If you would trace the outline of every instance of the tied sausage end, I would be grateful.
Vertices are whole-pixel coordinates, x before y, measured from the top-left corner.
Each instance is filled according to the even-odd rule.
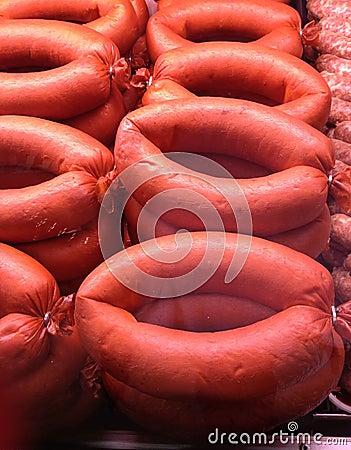
[[[133,75],[127,87],[123,93],[123,98],[125,106],[127,112],[129,112],[140,106],[139,104],[149,84],[151,76],[150,71],[146,68],[140,68]]]
[[[319,30],[317,25],[315,21],[313,20],[312,20],[305,25],[301,31],[301,37],[303,45],[310,46],[314,46],[318,44],[319,40]]]
[[[114,44],[109,47],[105,45],[104,52],[99,52],[95,51],[94,55],[103,65],[107,67],[108,71],[108,75],[111,81],[115,82],[120,91],[125,90],[129,83],[131,76],[131,67],[127,60],[123,57],[120,57],[119,50]]]
[[[332,171],[330,176],[329,193],[334,199],[336,203],[340,208],[347,213],[347,214],[351,212],[351,167],[345,166],[341,168],[335,167]]]
[[[49,334],[54,336],[57,335],[61,336],[66,335],[71,335],[73,332],[73,327],[75,323],[74,316],[75,298],[75,294],[70,294],[70,295],[61,297],[58,299],[51,311],[47,312],[44,317],[44,323],[46,327]]]
[[[114,168],[105,176],[101,176],[97,181],[95,189],[95,194],[96,192],[97,199],[100,204],[103,202],[105,195],[113,182],[117,175],[117,170],[118,169]]]
[[[121,58],[117,60],[117,61],[110,65],[109,74],[110,74],[110,78],[117,86],[121,92],[125,91],[128,87],[130,83],[131,73],[131,66],[125,58]]]
[[[351,300],[350,300],[335,308],[335,312],[333,315],[334,328],[339,335],[347,342],[351,343]]]

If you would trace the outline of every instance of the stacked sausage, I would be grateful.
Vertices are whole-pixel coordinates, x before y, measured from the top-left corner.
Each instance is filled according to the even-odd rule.
[[[159,3],[160,11],[149,20],[146,35],[151,59],[155,62],[152,82],[141,102],[147,106],[126,117],[120,125],[115,146],[116,164],[120,172],[143,157],[157,154],[151,143],[167,153],[185,149],[178,142],[186,142],[189,151],[206,155],[225,166],[233,177],[246,179],[239,183],[247,197],[253,221],[253,232],[317,257],[328,245],[330,221],[321,187],[317,189],[321,196],[311,209],[306,200],[304,210],[299,208],[298,190],[287,186],[286,179],[300,186],[302,192],[310,191],[312,203],[313,182],[307,186],[310,175],[302,175],[301,166],[313,166],[328,176],[334,164],[332,145],[322,134],[310,128],[322,129],[328,117],[330,108],[330,91],[327,84],[319,74],[305,62],[296,57],[302,54],[299,17],[295,10],[278,2],[256,0],[247,7],[239,2],[223,1],[220,11],[227,11],[219,28],[212,2]],[[170,188],[170,183],[161,180],[156,184],[152,181],[145,183],[143,191],[133,193],[127,204],[126,214],[133,242],[137,242],[135,224],[141,210],[150,199],[148,185],[153,185],[153,196]],[[156,226],[156,235],[173,232],[184,224],[191,230],[199,229],[196,221],[165,214]],[[286,202],[297,207],[289,212],[284,205],[274,200],[281,196],[276,188],[284,185],[291,197],[286,196]],[[217,207],[227,230],[235,231],[235,221],[223,211],[224,207]],[[340,199],[343,193],[338,185],[343,178],[335,175],[330,192]],[[167,157],[158,163],[166,170],[176,170]],[[198,96],[234,97],[221,103],[209,98],[200,100]],[[229,38],[239,40],[245,42],[192,42]],[[181,179],[176,187],[185,188],[194,183],[194,178],[187,184]],[[215,185],[223,190],[229,181],[219,181]],[[323,155],[314,162],[308,156],[317,157],[316,148]],[[133,149],[128,146],[129,139],[139,143]],[[223,203],[219,196],[209,194],[218,204]],[[227,118],[221,117],[221,109],[228,111]],[[155,117],[158,117],[159,128],[152,125]],[[271,186],[271,197],[267,196],[266,186]],[[260,142],[263,150],[259,153],[255,150]],[[266,213],[267,204],[271,209],[270,219]],[[296,166],[295,173],[284,172]],[[250,179],[260,177],[257,185]],[[270,143],[263,138],[270,134]],[[242,122],[251,124],[243,129]],[[167,135],[161,139],[160,130]],[[165,100],[174,102],[165,105]],[[271,18],[263,21],[262,16]],[[274,209],[275,202],[279,213]]]
[[[286,2],[270,0],[161,0],[149,23],[145,0],[43,1],[16,0],[0,4],[0,189],[0,359],[3,364],[0,397],[7,400],[10,416],[34,437],[80,422],[97,406],[98,373],[108,394],[131,419],[149,430],[180,439],[202,440],[216,427],[228,432],[266,430],[312,411],[337,385],[344,366],[344,339],[350,339],[348,302],[343,304],[335,316],[333,281],[327,269],[314,260],[327,247],[331,225],[327,202],[328,194],[338,208],[347,208],[346,172],[335,167],[332,141],[321,132],[330,114],[330,92],[326,80],[301,59],[303,52],[300,16]],[[338,237],[332,221],[332,246],[349,246]],[[124,241],[130,247],[121,250],[121,216],[126,222]],[[151,84],[143,97],[147,81]]]
[[[113,153],[106,147],[113,143],[118,124],[129,109],[133,108],[145,86],[147,71],[129,62],[134,46],[145,31],[148,13],[144,0],[126,0],[93,2],[19,1],[1,2],[0,9],[0,217],[0,357],[1,363],[0,416],[7,421],[6,431],[1,423],[0,448],[22,448],[27,443],[56,431],[79,424],[102,403],[96,398],[95,365],[84,348],[76,329],[74,316],[75,298],[74,294],[82,280],[103,260],[98,237],[98,217],[102,186],[114,163]],[[101,220],[99,226],[107,232],[110,222]]]
[[[130,54],[137,40],[144,32],[148,15],[144,0],[137,0],[134,5],[129,0],[92,2],[88,4],[84,2],[64,3],[54,1],[35,4],[26,0],[11,2],[3,2],[0,8],[1,29],[0,64],[1,94],[1,114],[16,114],[33,116],[63,122],[86,132],[107,145],[112,143],[119,122],[126,112],[135,106],[142,86],[140,78],[144,75],[144,88],[146,80],[144,70],[135,73],[137,68],[129,63]],[[76,21],[87,26],[79,25],[66,21]]]
[[[103,207],[112,211],[122,202],[132,246],[109,257],[84,280],[77,293],[76,317],[79,331],[88,352],[102,368],[104,384],[108,393],[123,412],[146,429],[180,439],[202,440],[216,427],[225,432],[269,430],[285,421],[296,419],[321,403],[338,384],[344,364],[344,339],[351,338],[347,317],[350,306],[347,302],[335,315],[333,281],[329,271],[314,260],[327,246],[330,232],[330,216],[326,202],[329,191],[343,208],[348,202],[343,174],[330,175],[335,162],[332,142],[322,132],[330,111],[330,91],[325,80],[302,60],[301,24],[297,12],[281,2],[269,1],[160,0],[158,12],[149,19],[145,38],[153,68],[153,79],[142,100],[143,106],[124,117],[119,126],[114,146],[115,166],[110,176],[111,184],[103,200]],[[223,165],[228,172],[214,172],[197,158],[186,160],[185,153],[204,156]],[[235,257],[240,261],[237,276],[232,274]],[[246,211],[251,213],[251,221],[242,220]],[[185,227],[190,233],[176,233]]]
[[[172,235],[165,236],[137,245],[114,255],[96,269],[84,280],[77,294],[77,326],[86,346],[92,356],[104,369],[104,383],[109,394],[123,411],[137,423],[149,430],[182,440],[206,440],[206,436],[216,428],[224,432],[253,432],[268,430],[281,423],[301,416],[317,406],[337,384],[344,362],[343,342],[332,325],[330,308],[333,302],[333,282],[327,270],[309,257],[279,244],[253,237],[248,255],[246,245],[240,244],[241,236],[234,233],[192,232],[190,248],[187,234],[179,235],[176,246]],[[204,277],[210,265],[214,266],[214,274],[199,287],[181,295],[182,288],[197,282],[202,275],[195,272],[200,267]],[[225,278],[235,258],[247,257],[237,278],[229,282]]]

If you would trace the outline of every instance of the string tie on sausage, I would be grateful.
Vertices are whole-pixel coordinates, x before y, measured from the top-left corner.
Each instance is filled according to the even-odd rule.
[[[331,308],[332,314],[332,324],[334,325],[336,321],[337,317],[337,309],[333,304]]]
[[[150,79],[147,81],[147,88],[151,86],[153,80],[153,76],[152,75],[148,78]]]
[[[66,335],[71,335],[73,331],[73,327],[75,323],[74,316],[75,294],[60,297],[53,306],[52,310],[45,313],[43,320],[48,333],[52,335],[57,335],[61,336]]]
[[[333,176],[331,172],[328,177],[328,187],[329,189],[331,185],[333,180]]]
[[[346,341],[351,342],[351,300],[336,307],[332,306],[332,319],[334,328],[339,335]]]
[[[110,80],[111,80],[113,79],[115,75],[115,71],[113,66],[110,66],[109,71]]]
[[[46,327],[48,326],[50,322],[51,316],[50,312],[47,312],[44,316],[44,323]]]

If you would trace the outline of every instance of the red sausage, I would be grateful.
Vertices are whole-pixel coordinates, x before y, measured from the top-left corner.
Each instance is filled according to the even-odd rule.
[[[96,189],[98,179],[106,175],[113,165],[113,156],[107,148],[91,137],[73,128],[42,119],[19,116],[0,116],[0,133],[2,145],[2,151],[0,155],[0,166],[14,166],[42,171],[53,174],[52,178],[38,184],[12,189],[0,190],[1,217],[0,221],[1,239],[8,242],[27,242],[58,236],[66,232],[73,231],[95,218],[99,210],[99,206]]]
[[[137,16],[132,4],[129,0],[112,0],[78,1],[72,2],[68,0],[64,0],[59,2],[51,0],[40,0],[34,3],[29,0],[15,0],[0,4],[0,18],[9,19],[51,19],[63,21],[68,21],[85,24],[87,27],[95,30],[112,40],[118,47],[122,55],[126,53],[131,47],[139,35],[139,26]]]
[[[0,305],[1,324],[0,329],[0,357],[2,368],[0,376],[1,386],[6,388],[10,403],[16,411],[20,412],[24,424],[37,440],[53,431],[65,426],[77,424],[85,419],[98,405],[91,392],[82,388],[79,382],[80,372],[84,367],[87,355],[82,346],[81,341],[74,325],[73,313],[74,303],[71,297],[61,297],[56,282],[47,270],[32,258],[18,250],[0,243]]]
[[[113,156],[107,148],[95,139],[88,135],[68,126],[42,119],[31,117],[5,115],[0,117],[0,133],[2,145],[0,155],[0,166],[14,166],[45,171],[54,175],[62,174],[68,171],[84,171],[96,178],[103,176],[112,168],[114,161]]]
[[[98,232],[96,219],[74,232],[66,233],[61,236],[43,240],[36,242],[32,242],[15,245],[18,249],[31,256],[47,268],[57,281],[62,282],[85,276],[103,261],[99,245]]]
[[[330,212],[326,204],[321,214],[311,222],[297,228],[263,237],[270,240],[281,244],[306,254],[313,258],[317,258],[327,247],[329,239],[331,226]],[[138,243],[156,236],[163,236],[176,233],[180,228],[160,218],[155,225],[156,220],[154,215],[148,211],[142,210],[142,206],[136,201],[134,197],[131,197],[126,204],[125,214],[128,219],[128,229],[131,240],[134,244]],[[143,212],[143,217],[140,225],[138,222],[141,211]],[[138,230],[136,224],[141,227]]]
[[[180,0],[175,4],[160,10],[149,19],[146,32],[147,42],[151,59],[154,63],[159,55],[169,50],[198,42],[217,40],[224,41],[228,40],[246,42],[253,41],[269,47],[280,48],[301,58],[302,52],[302,45],[299,33],[301,25],[300,15],[292,7],[273,0],[255,0],[248,3],[243,0],[236,1],[226,0],[215,1],[211,0]]]
[[[0,189],[12,189],[21,188],[37,184],[54,178],[54,174],[38,169],[29,169],[14,165],[15,166],[6,166],[0,167]]]
[[[282,244],[308,255],[313,258],[317,258],[321,253],[327,249],[330,235],[331,225],[330,213],[327,205],[326,204],[321,214],[313,221],[301,227],[289,231],[268,236],[267,238],[272,241]]]
[[[329,139],[319,131],[304,123],[279,111],[257,103],[237,99],[213,98],[195,98],[191,100],[175,100],[171,102],[149,105],[132,112],[125,117],[119,127],[115,149],[115,156],[122,163],[118,170],[122,170],[143,157],[160,153],[159,148],[163,153],[186,151],[202,154],[213,153],[234,156],[262,166],[273,172],[300,165],[310,165],[328,174],[334,165],[333,147]],[[135,148],[130,146],[126,152],[127,138],[132,136],[135,141]],[[272,154],[279,148],[279,152],[273,159]],[[138,153],[138,145],[144,146]],[[155,126],[155,117],[158,117],[157,126]],[[243,127],[243,122],[250,125]]]
[[[40,240],[70,232],[93,219],[98,214],[99,206],[95,192],[96,178],[83,171],[71,171],[57,176],[53,179],[36,185],[21,189],[4,190],[0,192],[0,207],[1,211],[0,228],[1,239],[6,242],[24,242]]]
[[[209,210],[204,207],[203,197],[211,203],[211,211],[218,211],[226,230],[235,231],[236,221],[227,199],[233,201],[234,208],[238,207],[236,190],[238,185],[244,194],[252,217],[253,227],[255,235],[267,236],[300,227],[317,218],[324,209],[327,191],[327,179],[325,173],[329,173],[333,165],[333,154],[331,141],[320,132],[306,124],[283,113],[263,105],[236,99],[197,98],[193,100],[176,100],[147,106],[129,114],[123,120],[116,135],[115,156],[118,173],[122,173],[121,181],[129,194],[142,206],[155,196],[167,190],[167,204],[172,211],[166,213],[162,219],[179,228],[186,227],[191,230],[203,229],[203,224],[193,218]],[[273,173],[262,178],[232,180],[221,176],[214,177],[188,168],[167,158],[167,152],[187,152],[204,154],[215,152],[222,155],[232,155],[266,167]],[[177,189],[185,189],[189,194],[178,194]],[[140,180],[142,187],[134,191],[134,187]],[[149,209],[156,216],[161,210]],[[209,220],[207,226],[213,227],[210,216],[206,216]],[[190,194],[197,196],[194,200],[189,199]],[[159,207],[164,208],[164,202],[160,202]],[[243,128],[242,123],[251,124]],[[146,158],[152,158],[148,164]],[[127,216],[129,224],[134,226]]]
[[[321,402],[338,381],[343,365],[343,343],[331,324],[331,306],[333,302],[333,283],[328,271],[310,258],[281,245],[253,237],[248,256],[239,274],[230,282],[225,282],[225,275],[233,256],[246,251],[244,247],[236,245],[237,235],[227,233],[223,255],[223,233],[205,233],[192,233],[191,247],[185,234],[178,235],[177,246],[173,235],[149,241],[143,251],[139,244],[113,256],[85,279],[77,294],[76,314],[78,327],[89,351],[111,376],[146,394],[169,400],[200,403],[223,402],[233,405],[244,402],[254,403],[260,398],[292,390],[318,372],[330,364],[336,371],[314,389],[315,402]],[[196,333],[138,321],[134,315],[144,306],[158,299],[162,301],[167,296],[172,297],[174,282],[182,275],[191,273],[203,260],[206,253],[206,261],[215,261],[221,255],[210,279],[190,294],[229,295],[234,303],[238,297],[248,299],[277,311],[274,315],[250,325],[222,331]],[[141,279],[133,277],[135,267],[147,272],[148,287],[154,294],[150,297],[139,290]],[[176,313],[184,328],[188,316],[185,296],[182,309]],[[276,423],[267,414],[258,414],[261,420],[260,427],[268,428]],[[299,406],[308,409],[311,405],[302,401]],[[278,412],[273,401],[272,410],[276,418]],[[103,335],[108,337],[103,346],[100,343]],[[242,426],[239,419],[230,424]],[[258,347],[261,355],[258,361],[256,352]],[[285,352],[289,352],[289,358],[284,357]],[[248,426],[246,417],[242,423]],[[126,274],[127,265],[131,270]],[[135,281],[131,286],[128,281]]]
[[[280,425],[304,416],[320,405],[336,385],[335,373],[340,374],[340,362],[342,352],[340,343],[330,361],[322,368],[303,381],[291,387],[266,396],[234,403],[187,401],[182,402],[155,397],[145,394],[122,383],[105,373],[103,379],[105,388],[120,410],[136,423],[151,432],[182,441],[193,441],[208,444],[231,442],[240,442],[239,432],[250,432],[254,433],[271,430],[276,426]],[[227,440],[230,434],[231,441]]]
[[[0,71],[0,83],[2,87],[0,95],[0,114],[16,114],[33,116],[57,120],[65,120],[97,108],[106,103],[110,96],[111,84],[119,82],[114,74],[119,62],[119,50],[111,41],[93,30],[74,24],[51,20],[31,19],[5,20],[1,21],[0,34],[0,52],[1,58]],[[50,70],[36,72],[12,73],[8,70],[29,66],[43,67]]]
[[[82,281],[89,273],[103,261],[103,257],[100,246],[99,235],[109,233],[109,238],[116,252],[121,247],[117,239],[113,239],[116,232],[112,220],[108,216],[98,222],[96,218],[79,229],[60,236],[42,240],[37,242],[32,242],[14,245],[20,250],[34,258],[50,271],[58,283],[67,283],[73,280],[78,280]]]
[[[328,118],[331,100],[331,95],[328,85],[317,71],[305,62],[287,53],[268,48],[261,48],[256,45],[228,42],[208,42],[169,51],[161,55],[157,60],[154,67],[152,83],[143,98],[143,104],[175,98],[192,98],[194,94],[201,96],[233,97],[254,101],[273,106],[306,122],[320,129],[324,126]]]
[[[180,330],[195,332],[211,332],[222,331],[233,328],[237,328],[247,326],[272,316],[277,312],[275,310],[255,302],[249,299],[239,298],[213,293],[210,294],[191,294],[181,297],[166,299],[155,300],[138,308],[134,314],[135,318],[140,322],[142,322]]]
[[[136,13],[138,19],[138,23],[139,35],[141,35],[145,32],[148,19],[149,19],[149,13],[147,5],[145,0],[130,0],[131,3]]]

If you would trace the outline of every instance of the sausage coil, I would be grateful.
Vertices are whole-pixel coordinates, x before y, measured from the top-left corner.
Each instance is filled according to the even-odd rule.
[[[175,49],[163,54],[157,60],[154,68],[152,83],[144,95],[143,100],[144,105],[152,102],[180,98],[193,98],[193,94],[204,96],[233,97],[254,101],[272,106],[296,117],[320,129],[324,126],[328,118],[331,101],[330,90],[327,83],[318,72],[305,62],[289,54],[276,50],[248,44],[227,42],[209,42],[179,49]]]
[[[128,193],[131,201],[135,201],[151,214],[157,215],[157,211],[148,206],[148,201],[164,191],[168,192],[167,203],[172,210],[165,213],[161,220],[179,228],[185,227],[189,230],[198,231],[203,229],[203,225],[193,215],[200,217],[205,204],[199,198],[205,198],[219,214],[226,231],[236,231],[236,221],[229,203],[237,207],[237,185],[245,196],[252,219],[254,235],[268,236],[298,228],[316,219],[324,211],[327,192],[327,177],[334,164],[333,146],[329,139],[319,131],[301,121],[272,108],[244,100],[209,98],[197,98],[151,104],[128,114],[122,121],[118,131],[114,150],[117,174]],[[235,180],[201,173],[166,157],[169,152],[189,152],[202,155],[212,153],[239,158],[268,169],[268,175]],[[129,226],[135,230],[137,210],[127,207],[126,216]],[[190,193],[196,193],[199,197],[195,203],[189,200]],[[130,185],[141,179],[140,187],[135,189]],[[180,194],[178,189],[184,190],[189,193]],[[122,174],[125,170],[130,171],[128,176]]]
[[[248,3],[244,0],[238,0],[234,2],[230,0],[180,0],[168,7],[160,10],[149,19],[146,31],[147,42],[151,60],[155,62],[159,55],[171,49],[206,41],[230,41],[253,42],[285,51],[301,58],[303,49],[300,35],[301,25],[301,20],[298,12],[288,5],[272,0],[255,0]]]
[[[249,248],[239,244],[239,235],[210,232],[191,232],[191,242],[186,234],[164,236],[129,248],[114,255],[90,274],[82,284],[77,294],[76,316],[78,329],[90,354],[104,368],[110,393],[122,410],[142,425],[167,434],[184,433],[197,439],[216,426],[224,430],[253,431],[266,430],[306,413],[318,405],[338,383],[343,365],[344,352],[342,339],[336,330],[344,318],[338,318],[332,326],[333,282],[328,270],[307,256],[279,244],[253,237]],[[174,297],[174,288],[187,273],[194,281],[197,276],[193,270],[205,261],[216,261],[212,275],[195,289]],[[247,257],[238,275],[228,283],[225,278],[233,259],[246,253]],[[150,411],[153,419],[158,405],[163,417],[152,426],[147,417]],[[186,424],[191,414],[197,426],[189,428]],[[141,284],[140,271],[147,277]],[[178,418],[174,427],[173,410]],[[188,406],[189,415],[181,415]],[[269,413],[265,412],[269,401]],[[143,292],[146,282],[148,290]]]

